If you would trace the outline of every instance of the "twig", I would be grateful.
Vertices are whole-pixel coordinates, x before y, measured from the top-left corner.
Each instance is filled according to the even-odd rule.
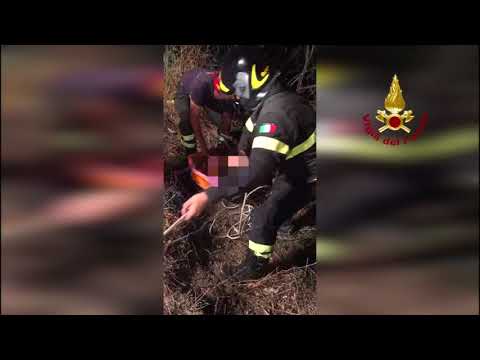
[[[178,219],[165,231],[164,230],[163,236],[165,236],[169,233],[178,225],[183,222],[186,216],[186,215],[187,214],[183,215]]]
[[[166,207],[169,202],[174,199],[174,198],[178,195],[174,193],[172,197],[165,202],[164,207]]]

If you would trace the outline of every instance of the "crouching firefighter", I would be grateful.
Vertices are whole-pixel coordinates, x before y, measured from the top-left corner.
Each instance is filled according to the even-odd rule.
[[[265,275],[270,261],[279,228],[298,211],[314,199],[314,184],[316,179],[315,112],[304,99],[295,93],[284,88],[278,79],[279,71],[275,69],[261,49],[252,47],[238,47],[231,50],[226,56],[221,72],[221,89],[228,94],[234,94],[242,106],[252,114],[245,124],[239,146],[240,153],[245,152],[249,157],[248,180],[239,188],[229,188],[213,187],[192,197],[183,204],[182,213],[189,219],[200,215],[206,206],[221,199],[243,194],[263,185],[272,185],[270,194],[263,204],[253,210],[251,227],[247,234],[249,243],[245,260],[238,266],[229,266],[225,270],[228,276],[239,281],[258,278]]]
[[[200,126],[200,108],[206,109],[209,120],[213,121],[217,127],[220,140],[230,140],[231,123],[235,107],[232,97],[221,92],[218,72],[214,71],[208,71],[204,69],[197,68],[189,71],[184,74],[177,88],[175,99],[175,107],[180,119],[178,125],[185,157],[198,151],[208,155],[208,150]]]

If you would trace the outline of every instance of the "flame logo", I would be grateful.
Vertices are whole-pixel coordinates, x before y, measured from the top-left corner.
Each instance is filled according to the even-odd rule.
[[[405,100],[404,100],[397,75],[395,74],[392,81],[388,95],[385,99],[384,106],[385,108],[390,114],[383,110],[377,110],[377,114],[376,119],[385,124],[385,125],[378,129],[380,133],[388,129],[389,130],[397,131],[401,129],[409,134],[411,130],[404,125],[414,119],[413,112],[410,110],[402,112],[406,106]]]
[[[397,114],[404,110],[406,105],[402,93],[397,75],[394,75],[390,88],[390,90],[385,100],[384,107],[393,114]]]

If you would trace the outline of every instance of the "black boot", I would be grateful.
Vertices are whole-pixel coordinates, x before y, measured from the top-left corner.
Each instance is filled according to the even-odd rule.
[[[235,281],[241,281],[254,280],[263,277],[266,273],[269,263],[269,259],[257,256],[249,249],[246,256],[244,260],[240,265],[236,266],[227,265],[224,269],[225,274],[230,278]]]

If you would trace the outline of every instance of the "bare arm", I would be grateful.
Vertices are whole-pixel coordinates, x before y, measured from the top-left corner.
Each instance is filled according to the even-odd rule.
[[[229,112],[225,112],[223,113],[222,114],[222,121],[220,129],[221,134],[225,134],[226,135],[230,134],[231,130],[232,118],[232,114],[228,113]]]
[[[195,136],[197,140],[200,147],[200,152],[208,153],[208,149],[204,138],[202,132],[200,124],[200,107],[197,105],[191,100],[190,101],[190,118],[191,124],[195,134]]]

